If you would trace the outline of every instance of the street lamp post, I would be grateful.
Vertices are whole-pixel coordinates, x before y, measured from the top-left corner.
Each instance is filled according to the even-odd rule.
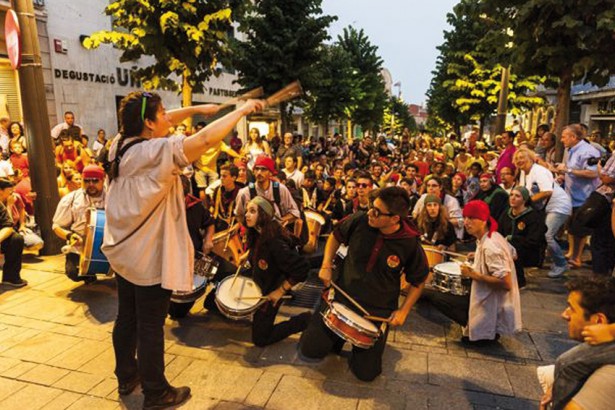
[[[505,128],[508,106],[509,81],[510,71],[510,67],[503,67],[501,77],[501,83],[499,95],[497,113],[495,129],[495,134],[500,135],[504,132]]]

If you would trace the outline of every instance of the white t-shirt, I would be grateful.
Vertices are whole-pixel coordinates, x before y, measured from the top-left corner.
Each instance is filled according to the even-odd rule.
[[[526,176],[525,171],[520,171],[519,181],[521,186],[526,187],[532,196],[539,192],[553,191],[546,208],[546,212],[554,212],[569,215],[572,213],[572,206],[571,199],[559,184],[555,183],[553,175],[548,169],[538,164],[534,164]]]
[[[14,175],[14,171],[11,162],[8,160],[0,160],[0,178],[6,178]]]

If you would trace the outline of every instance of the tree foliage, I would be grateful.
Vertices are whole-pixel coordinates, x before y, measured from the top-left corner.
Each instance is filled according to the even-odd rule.
[[[236,41],[234,47],[233,66],[239,70],[239,84],[246,89],[262,86],[267,94],[271,94],[294,80],[299,79],[305,91],[310,92],[318,81],[316,66],[321,58],[323,42],[328,39],[327,28],[336,17],[322,15],[321,0],[261,0],[253,3],[244,15],[238,18],[241,30],[246,36],[246,41]],[[288,130],[289,114],[286,104],[281,104],[281,108],[283,132]]]
[[[138,59],[143,56],[153,56],[151,65],[134,70],[133,75],[147,89],[159,88],[173,90],[180,89],[175,76],[181,76],[190,91],[202,92],[204,82],[212,76],[219,74],[217,63],[229,53],[227,34],[231,26],[231,9],[225,0],[114,0],[105,9],[105,14],[113,17],[113,29],[100,31],[91,34],[84,42],[85,48],[96,48],[103,44],[111,44],[123,51],[119,60],[125,62]]]
[[[362,29],[357,30],[349,25],[337,39],[337,44],[348,53],[353,71],[353,77],[356,82],[355,86],[362,92],[355,104],[347,108],[347,115],[354,123],[358,124],[364,129],[373,129],[382,123],[385,106],[387,99],[383,78],[381,74],[383,61],[377,52],[379,48],[372,44]]]
[[[383,131],[392,135],[401,135],[403,130],[406,128],[413,132],[417,130],[417,125],[415,119],[410,114],[408,104],[399,98],[393,96],[388,99],[383,115],[382,131]]]

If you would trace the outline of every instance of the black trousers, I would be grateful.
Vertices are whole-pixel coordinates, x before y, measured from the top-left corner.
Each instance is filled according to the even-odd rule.
[[[593,230],[591,241],[592,270],[595,274],[606,275],[610,275],[615,265],[615,239],[611,227],[611,216],[609,211],[608,213],[603,219],[601,224]]]
[[[421,297],[425,300],[429,300],[433,306],[450,319],[462,326],[467,326],[469,318],[469,294],[464,296],[454,295],[449,293],[445,293],[430,289],[424,289]]]
[[[21,280],[20,274],[22,266],[22,257],[24,246],[24,237],[14,232],[10,236],[2,242],[1,247],[2,252],[5,256],[5,260],[3,270],[2,282],[11,282],[16,283]]]
[[[322,305],[313,316],[306,330],[302,333],[300,341],[300,351],[301,355],[309,359],[322,359],[331,352],[340,350],[344,343],[344,340],[338,336],[326,326],[320,313],[326,309],[326,305]],[[365,381],[373,381],[382,371],[382,356],[385,348],[389,330],[388,325],[386,330],[371,348],[365,349],[353,346],[351,355],[348,361],[351,372],[360,380]]]
[[[142,387],[145,396],[159,396],[170,386],[164,374],[164,324],[170,303],[171,291],[164,289],[159,285],[149,286],[139,286],[131,283],[116,273],[118,296],[118,313],[113,330],[113,345],[115,353],[116,363],[115,373],[120,384],[130,381],[139,375]]]
[[[275,307],[268,301],[254,313],[252,324],[252,341],[256,346],[263,347],[275,343],[284,339],[293,334],[301,332],[306,328],[308,323],[306,314],[302,314],[292,317],[288,320],[277,324],[273,324],[279,310],[279,306]]]

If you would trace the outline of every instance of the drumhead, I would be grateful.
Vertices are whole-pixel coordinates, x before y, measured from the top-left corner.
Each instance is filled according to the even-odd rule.
[[[438,264],[434,267],[434,271],[445,274],[453,276],[459,276],[461,275],[460,264],[456,262],[446,262]]]
[[[262,297],[262,292],[256,283],[250,278],[242,276],[235,277],[229,276],[220,282],[216,290],[216,299],[225,307],[230,310],[239,311],[249,311],[262,302],[263,301],[257,298]],[[237,299],[242,297],[250,297],[250,299]]]
[[[350,321],[360,328],[373,333],[378,333],[378,329],[373,323],[359,315],[359,314],[342,304],[338,302],[332,302],[333,311],[337,312],[346,319]]]
[[[325,218],[317,212],[307,210],[305,211],[304,211],[306,219],[308,220],[312,220],[317,222],[322,226],[326,223]]]

